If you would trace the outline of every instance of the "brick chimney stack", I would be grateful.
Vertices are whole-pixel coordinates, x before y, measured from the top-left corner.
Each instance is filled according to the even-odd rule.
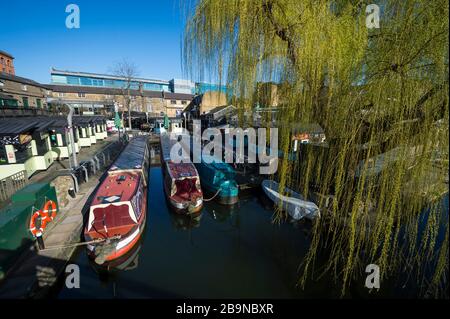
[[[15,75],[14,62],[13,63],[14,57],[8,53],[4,51],[0,50],[0,72],[3,72],[8,74]]]

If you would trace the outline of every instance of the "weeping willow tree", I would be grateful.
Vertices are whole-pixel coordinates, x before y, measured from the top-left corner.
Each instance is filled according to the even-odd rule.
[[[323,199],[318,201],[324,217],[314,222],[311,247],[302,265],[301,285],[318,274],[315,262],[323,250],[327,252],[327,261],[319,274],[328,273],[341,285],[343,294],[355,278],[362,273],[369,262],[380,266],[382,278],[405,271],[415,272],[414,278],[425,272],[426,261],[434,260],[432,278],[422,285],[427,293],[439,294],[447,283],[445,277],[448,270],[448,222],[441,226],[439,199],[448,189],[448,109],[448,2],[443,0],[432,1],[416,0],[388,0],[380,2],[380,28],[368,28],[366,8],[371,2],[358,1],[285,0],[200,0],[188,11],[183,48],[184,65],[193,78],[215,77],[224,80],[234,96],[233,102],[239,111],[241,125],[246,125],[244,113],[254,107],[259,98],[258,82],[276,82],[280,109],[277,123],[280,137],[279,148],[285,155],[292,151],[291,123],[319,123],[325,130],[329,146],[298,153],[297,159],[291,160],[286,156],[281,159],[277,175],[281,184],[299,190],[307,196],[313,184],[317,193],[333,195],[328,207]],[[418,227],[418,213],[429,206],[429,214],[424,227]],[[445,227],[445,240],[438,244],[439,227]],[[282,212],[277,208],[275,220],[282,218]]]

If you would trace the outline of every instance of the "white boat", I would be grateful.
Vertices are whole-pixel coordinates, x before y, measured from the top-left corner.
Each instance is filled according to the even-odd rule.
[[[303,196],[293,191],[288,188],[285,188],[285,195],[280,194],[279,189],[279,185],[277,182],[269,180],[264,180],[262,183],[262,187],[266,195],[277,205],[281,204],[282,209],[288,213],[293,219],[298,220],[304,218],[313,219],[320,216],[320,211],[317,205],[310,201],[305,200]]]

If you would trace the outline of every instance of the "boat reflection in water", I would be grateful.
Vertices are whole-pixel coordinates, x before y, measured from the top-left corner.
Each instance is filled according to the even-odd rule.
[[[194,228],[198,228],[200,225],[200,221],[202,217],[202,213],[201,212],[194,214],[184,215],[173,212],[169,212],[170,218],[173,225],[176,229],[184,230],[188,230]]]
[[[139,264],[139,255],[141,251],[143,241],[142,237],[133,248],[125,254],[118,258],[100,265],[94,260],[88,259],[90,264],[99,277],[100,281],[107,282],[115,279],[116,274],[122,271],[129,271],[138,268]]]
[[[217,202],[210,202],[206,209],[205,209],[210,216],[215,221],[219,223],[229,223],[233,228],[238,226],[239,222],[239,217],[240,203],[230,206],[225,206]]]

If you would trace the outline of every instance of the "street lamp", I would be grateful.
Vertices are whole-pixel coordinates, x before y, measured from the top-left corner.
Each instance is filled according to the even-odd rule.
[[[73,168],[76,169],[78,166],[77,158],[76,154],[76,150],[75,146],[74,139],[73,127],[72,118],[74,111],[74,109],[72,105],[69,105],[69,113],[67,118],[69,134],[71,147],[72,153],[73,164]]]

